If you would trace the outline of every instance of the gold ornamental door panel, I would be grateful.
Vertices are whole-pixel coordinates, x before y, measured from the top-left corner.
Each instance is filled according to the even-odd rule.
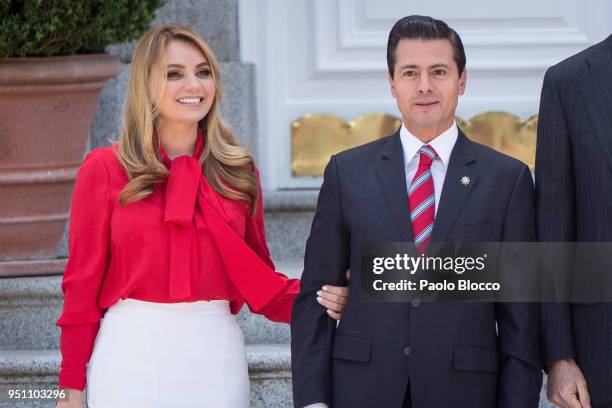
[[[375,113],[361,116],[352,121],[348,122],[338,117],[324,114],[315,114],[303,116],[292,122],[291,126],[292,166],[292,175],[297,177],[304,176],[321,176],[329,160],[332,155],[347,149],[358,146],[393,133],[399,128],[400,121],[397,117],[380,113]]]
[[[375,113],[361,116],[349,122],[335,116],[324,114],[308,114],[293,121],[291,125],[292,173],[293,177],[321,176],[327,163],[332,155],[347,149],[361,145],[396,132],[400,125],[400,119],[394,116],[382,113]],[[537,121],[537,114],[525,120],[507,112],[487,112],[474,116],[469,121],[456,117],[457,124],[469,138],[522,161],[534,171]]]
[[[460,118],[456,118],[458,126],[471,140],[488,146],[494,149],[517,159],[528,165],[532,172],[534,171],[537,127],[538,116],[534,115],[524,120],[512,114],[503,112],[487,112],[475,116],[466,122]]]

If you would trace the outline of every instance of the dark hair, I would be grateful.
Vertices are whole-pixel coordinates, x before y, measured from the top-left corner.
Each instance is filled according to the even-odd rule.
[[[449,41],[453,48],[453,56],[458,68],[459,75],[462,74],[466,64],[466,58],[464,48],[462,42],[458,33],[447,25],[444,21],[438,20],[428,16],[413,15],[402,18],[395,23],[389,34],[387,46],[387,63],[390,76],[393,78],[396,59],[396,51],[397,45],[402,38],[428,40],[445,39]]]

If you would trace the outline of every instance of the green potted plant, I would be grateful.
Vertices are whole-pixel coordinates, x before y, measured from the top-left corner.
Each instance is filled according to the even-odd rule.
[[[108,80],[121,71],[121,61],[103,52],[108,45],[138,38],[147,28],[162,0],[0,0],[0,260],[19,260],[54,257],[68,217],[69,200],[78,168],[84,154],[100,91]]]

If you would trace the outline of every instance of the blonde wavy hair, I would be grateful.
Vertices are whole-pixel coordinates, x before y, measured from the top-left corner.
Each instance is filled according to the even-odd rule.
[[[156,131],[156,122],[159,115],[156,101],[161,101],[166,83],[166,65],[165,50],[168,43],[172,41],[182,41],[193,45],[202,52],[209,64],[215,84],[216,90],[213,102],[209,112],[198,124],[205,139],[205,146],[199,159],[204,173],[211,186],[220,194],[231,199],[249,202],[252,215],[255,213],[259,193],[258,182],[253,159],[247,150],[239,146],[230,129],[220,117],[220,105],[222,94],[219,65],[211,49],[201,37],[186,27],[176,24],[156,25],[145,33],[134,50],[130,75],[128,93],[124,114],[122,131],[118,143],[118,153],[119,159],[127,172],[130,180],[120,194],[119,201],[122,205],[142,199],[153,193],[155,184],[166,179],[169,173],[163,163],[159,150],[159,141]]]

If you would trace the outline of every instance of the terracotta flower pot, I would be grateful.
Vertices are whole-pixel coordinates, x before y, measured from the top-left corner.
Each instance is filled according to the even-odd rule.
[[[77,171],[83,157],[99,94],[106,81],[121,71],[120,60],[105,54],[44,58],[16,58],[0,59],[0,260],[18,260],[54,257],[68,217],[70,198]]]

